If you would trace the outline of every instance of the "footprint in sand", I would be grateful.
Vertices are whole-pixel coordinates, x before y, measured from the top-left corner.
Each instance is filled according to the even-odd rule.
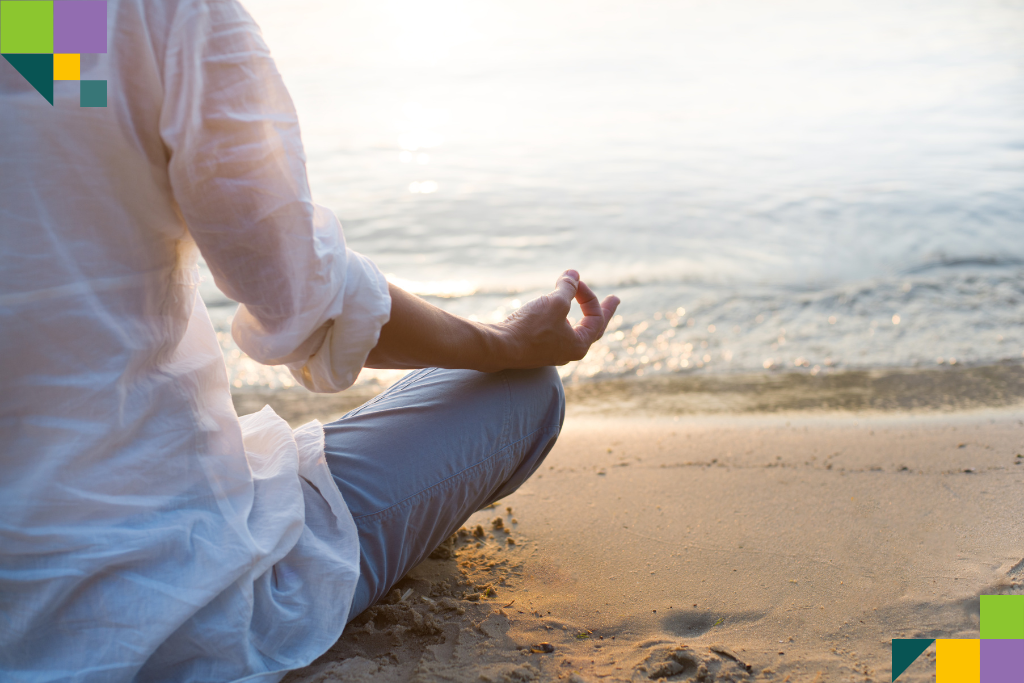
[[[716,645],[698,650],[682,645],[671,648],[659,648],[652,651],[642,664],[637,667],[634,677],[636,681],[646,679],[655,680],[686,681],[696,683],[729,682],[747,680],[753,671],[753,667],[740,660],[738,656],[726,647]]]
[[[671,651],[665,660],[652,666],[649,670],[648,678],[654,680],[672,678],[686,679],[692,677],[704,677],[699,674],[707,674],[707,667],[694,654],[684,649]]]

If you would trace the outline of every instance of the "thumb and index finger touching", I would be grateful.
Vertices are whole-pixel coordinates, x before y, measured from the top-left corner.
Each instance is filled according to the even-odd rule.
[[[573,329],[582,342],[590,344],[600,338],[620,302],[616,296],[609,296],[600,302],[591,288],[585,283],[580,281],[578,272],[574,270],[567,270],[561,275],[556,283],[556,288],[552,295],[563,300],[567,309],[574,298],[579,304],[584,317]]]
[[[579,275],[577,271],[571,269],[564,272],[557,280],[555,285],[555,289],[550,295],[552,298],[557,299],[568,309],[573,299],[576,298],[578,290],[580,284]]]

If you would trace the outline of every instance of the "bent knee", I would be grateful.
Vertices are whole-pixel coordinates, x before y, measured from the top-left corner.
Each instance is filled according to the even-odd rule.
[[[565,400],[563,385],[555,367],[548,366],[540,368],[525,370],[509,370],[503,371],[508,382],[512,403],[512,412],[529,423],[528,431],[532,432],[550,426],[556,426],[559,430],[564,420]]]
[[[510,392],[511,404],[511,423],[506,433],[509,445],[507,453],[514,456],[508,463],[509,475],[497,492],[489,499],[491,503],[512,493],[535,472],[555,445],[564,419],[565,403],[563,387],[556,369],[551,366],[528,370],[505,370],[503,374]]]

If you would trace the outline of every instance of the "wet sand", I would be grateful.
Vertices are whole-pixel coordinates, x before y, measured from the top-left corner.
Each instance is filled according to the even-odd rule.
[[[1024,574],[1024,456],[1024,407],[924,413],[779,412],[774,414],[609,417],[572,403],[564,433],[540,472],[497,508],[476,514],[466,526],[486,528],[483,539],[464,533],[451,558],[427,560],[399,587],[405,601],[351,624],[333,650],[288,681],[377,680],[523,681],[527,680],[890,681],[890,639],[898,637],[978,637],[978,595],[1021,591]],[[899,680],[934,681],[934,652],[925,654]],[[396,613],[421,611],[435,625],[428,628]],[[503,529],[490,525],[500,514]]]
[[[572,415],[646,416],[709,415],[789,412],[814,413],[885,411],[949,413],[971,409],[1012,407],[1024,403],[1024,362],[1008,361],[995,365],[866,370],[828,370],[815,374],[810,371],[716,374],[698,372],[593,381],[567,381],[566,388],[567,404]],[[233,397],[238,415],[257,411],[268,404],[295,427],[313,419],[329,422],[377,395],[383,388],[376,384],[364,384],[335,395],[313,394],[299,388],[280,390],[237,389]]]

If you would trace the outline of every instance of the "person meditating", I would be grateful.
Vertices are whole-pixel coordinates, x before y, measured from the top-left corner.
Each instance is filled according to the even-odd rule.
[[[573,269],[560,274],[552,293],[529,302],[499,325],[459,319],[388,283],[371,260],[347,248],[335,214],[311,201],[295,110],[257,26],[234,0],[108,0],[108,55],[82,67],[82,79],[107,77],[108,107],[83,108],[58,96],[53,107],[5,61],[0,62],[0,210],[3,216],[0,309],[2,479],[0,483],[0,666],[5,681],[275,681],[328,650],[349,620],[374,602],[477,510],[512,492],[535,471],[556,440],[565,413],[562,386],[553,367],[582,357],[603,332],[619,300],[599,300]],[[309,391],[338,392],[352,385],[362,367],[416,369],[388,390],[329,426],[312,422],[294,431],[268,407],[239,419],[232,405],[225,365],[208,313],[196,290],[201,253],[221,290],[240,304],[231,329],[238,346],[259,362],[285,365]],[[574,298],[584,317],[575,327],[566,319]]]

